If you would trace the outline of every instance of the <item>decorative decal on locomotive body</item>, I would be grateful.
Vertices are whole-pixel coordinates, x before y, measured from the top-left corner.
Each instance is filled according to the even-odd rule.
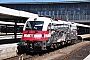
[[[71,40],[76,40],[77,38],[77,28],[75,24],[67,21],[65,20],[58,19],[54,19],[46,17],[39,17],[35,18],[29,18],[26,22],[23,29],[21,41],[18,46],[18,50],[20,50],[19,53],[23,48],[29,51],[33,49],[37,50],[34,48],[40,48],[42,50],[47,50],[48,47],[53,46],[53,48],[58,45],[66,43],[70,43],[73,41]]]
[[[62,42],[60,41],[65,41],[67,37],[68,37],[69,37],[70,40],[71,39],[76,39],[77,35],[76,37],[77,33],[77,28],[75,24],[71,22],[69,22],[66,20],[57,19],[53,19],[46,17],[39,17],[35,18],[31,18],[27,20],[24,26],[22,36],[22,40],[31,41],[47,41],[48,42],[50,40],[51,41],[52,37],[53,38],[53,42],[52,43],[56,43],[55,42],[55,41]],[[67,35],[68,32],[69,34],[69,36],[68,36]],[[70,38],[71,36],[73,38]],[[48,43],[50,43],[52,42],[50,42]]]

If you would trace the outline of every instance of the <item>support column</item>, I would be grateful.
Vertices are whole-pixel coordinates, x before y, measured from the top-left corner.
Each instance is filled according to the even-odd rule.
[[[17,20],[14,20],[15,23],[14,28],[14,39],[18,38],[17,37]]]
[[[89,28],[89,35],[90,33],[90,26]]]
[[[0,34],[1,32],[1,24],[0,26]]]
[[[7,24],[5,28],[7,29]],[[6,30],[6,34],[7,36],[7,32]]]

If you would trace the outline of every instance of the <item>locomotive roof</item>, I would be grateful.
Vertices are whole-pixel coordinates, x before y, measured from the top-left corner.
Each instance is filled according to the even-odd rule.
[[[43,17],[33,17],[35,18],[30,18],[26,21],[34,21],[36,18],[36,21],[45,21],[50,22],[51,20],[51,18]]]

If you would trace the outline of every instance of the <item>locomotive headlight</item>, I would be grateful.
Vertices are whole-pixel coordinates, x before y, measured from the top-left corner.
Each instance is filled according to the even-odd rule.
[[[23,46],[24,45],[26,45],[26,41],[22,40],[20,40],[19,44]]]
[[[21,42],[22,45],[28,45],[24,42]]]

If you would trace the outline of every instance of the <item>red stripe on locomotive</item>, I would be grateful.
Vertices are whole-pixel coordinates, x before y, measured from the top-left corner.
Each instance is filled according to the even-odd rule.
[[[45,37],[38,38],[32,37],[34,38],[30,37],[22,37],[22,40],[26,40],[33,41],[44,41],[48,40],[48,37],[47,37],[43,38]]]
[[[23,40],[36,41],[43,41],[48,40],[48,37],[43,36],[46,35],[50,34],[49,33],[49,31],[41,31],[29,30],[31,31],[26,30],[24,31],[23,31],[22,35],[23,33],[22,40]],[[41,33],[41,37],[36,37],[33,35],[40,35]],[[23,35],[27,34],[25,35],[30,35],[32,36],[28,36],[28,37]]]

